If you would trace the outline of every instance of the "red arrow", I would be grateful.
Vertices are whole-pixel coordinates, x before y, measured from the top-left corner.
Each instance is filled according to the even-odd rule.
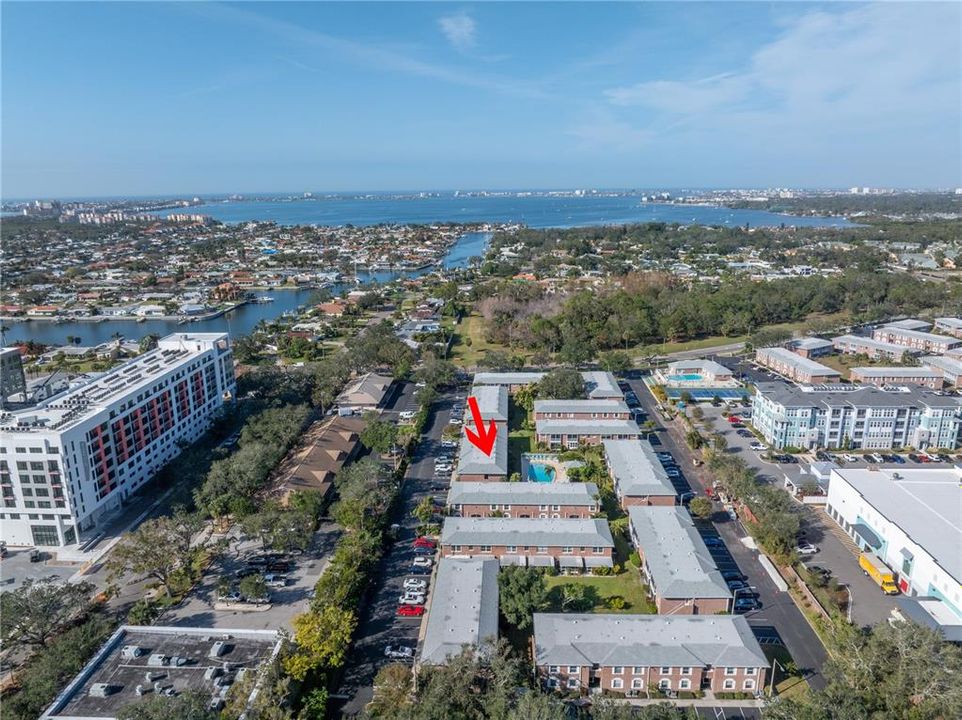
[[[473,431],[465,425],[465,433],[470,442],[478,448],[485,454],[489,456],[491,455],[497,433],[497,427],[496,422],[492,419],[487,429],[485,429],[483,420],[475,396],[469,396],[468,402],[477,432]]]

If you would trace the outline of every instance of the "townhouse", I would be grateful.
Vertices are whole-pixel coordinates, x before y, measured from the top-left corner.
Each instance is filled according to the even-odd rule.
[[[904,346],[887,342],[883,342],[867,337],[846,334],[833,338],[832,342],[835,349],[842,354],[864,354],[871,360],[891,360],[897,362],[902,362],[906,355],[914,353],[911,349]]]
[[[926,331],[932,328],[932,324],[923,320],[911,318],[885,323],[884,326],[906,330],[919,331]]]
[[[625,440],[608,439],[603,441],[604,457],[609,474],[612,478],[615,492],[622,507],[658,505],[675,505],[677,497],[677,491],[669,478],[665,469],[648,441],[634,438]]]
[[[788,343],[788,347],[791,351],[805,358],[814,358],[832,354],[834,347],[832,341],[814,337],[807,337],[794,340]]]
[[[500,517],[509,518],[563,518],[589,519],[600,511],[600,499],[597,486],[593,483],[553,483],[519,482],[505,483],[452,482],[447,498],[447,504],[454,516],[473,518]]]
[[[881,387],[889,385],[914,385],[936,390],[942,387],[944,380],[943,373],[926,367],[856,367],[850,369],[850,379],[854,382]]]
[[[588,399],[623,399],[623,394],[617,383],[617,381],[611,372],[600,371],[584,371],[581,373],[585,383],[585,388]]]
[[[613,419],[626,420],[631,417],[631,412],[626,403],[619,399],[607,399],[595,400],[535,400],[533,410],[534,420],[604,420]]]
[[[498,579],[499,564],[496,559],[443,557],[439,562],[430,597],[425,634],[419,645],[418,660],[420,664],[444,664],[451,658],[460,655],[466,646],[485,654],[494,644],[498,637],[499,600]]]
[[[536,674],[547,688],[568,692],[612,692],[630,696],[643,695],[650,686],[665,692],[690,692],[694,691],[759,693],[764,689],[769,664],[744,616],[717,615],[700,617],[688,616],[534,613],[533,655]]]
[[[935,319],[934,329],[942,333],[958,338],[962,338],[962,318],[946,317]]]
[[[909,348],[916,351],[934,354],[943,354],[947,351],[962,345],[962,339],[915,330],[887,325],[873,330],[873,339]]]
[[[841,378],[840,372],[781,347],[758,348],[756,352],[756,362],[798,383],[817,385],[838,382]]]
[[[441,552],[443,557],[495,557],[504,565],[526,565],[534,567],[557,567],[573,571],[613,566],[613,553],[614,543],[606,519],[478,518],[447,517],[444,522],[441,535]]]
[[[457,480],[464,482],[498,482],[507,480],[508,470],[508,435],[506,423],[496,423],[497,430],[491,454],[485,454],[469,440],[463,431],[460,436],[460,447],[457,460],[456,471]]]
[[[610,439],[625,439],[636,438],[639,434],[638,425],[633,421],[622,419],[586,419],[582,420],[572,419],[561,420],[545,419],[536,421],[536,441],[548,447],[557,448],[575,448],[582,444],[595,445]]]
[[[934,370],[940,371],[944,380],[953,386],[958,387],[962,378],[962,359],[951,354],[943,356],[923,356],[920,360],[923,366],[927,367]]]
[[[658,613],[666,615],[709,615],[731,610],[732,595],[686,508],[680,506],[664,507],[646,507],[634,506],[628,508],[630,534],[642,561],[642,572],[654,598]]]
[[[924,448],[930,447],[953,448],[958,447],[962,425],[962,398],[946,395],[926,389],[903,386],[889,386],[885,387],[840,385],[821,387],[791,387],[781,383],[758,383],[756,390],[752,421],[755,428],[763,434],[767,442],[777,448],[794,447],[808,449],[819,448],[888,449],[905,447]]]
[[[480,414],[485,423],[493,420],[499,423],[508,423],[509,400],[507,387],[502,385],[474,385],[471,390],[470,395],[476,399]],[[470,406],[465,406],[464,419],[473,421],[473,416]]]

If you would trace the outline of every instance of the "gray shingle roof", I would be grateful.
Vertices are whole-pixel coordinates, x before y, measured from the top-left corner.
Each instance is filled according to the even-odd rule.
[[[442,545],[484,545],[499,546],[510,545],[534,547],[543,546],[613,547],[614,543],[607,521],[603,519],[480,518],[461,518],[447,517],[444,522],[441,538]]]
[[[585,371],[581,373],[586,385],[586,391],[589,398],[622,398],[623,394],[618,386],[617,381],[611,373],[602,371]]]
[[[638,425],[634,422],[626,419],[603,419],[567,420],[543,419],[536,421],[536,434],[541,435],[559,434],[564,435],[639,435]]]
[[[550,614],[534,613],[535,661],[537,665],[586,665],[596,663],[602,666],[682,666],[767,667],[768,663],[745,618],[741,616],[690,616],[577,614]]]
[[[476,398],[481,417],[486,421],[493,419],[499,422],[508,422],[508,392],[506,386],[498,385],[474,385],[471,390],[470,395]],[[465,408],[465,418],[472,419],[473,417],[470,408],[466,403]]]
[[[434,583],[425,634],[420,648],[420,659],[422,663],[437,664],[444,663],[451,657],[459,654],[465,644],[477,648],[488,639],[497,639],[499,604],[497,575],[500,567],[496,559],[464,558],[441,558]]]
[[[658,595],[663,598],[674,599],[707,598],[730,598],[731,594],[704,542],[694,525],[687,509],[679,506],[636,506],[628,508],[629,517],[632,533],[640,549]]]
[[[544,372],[483,372],[474,374],[473,381],[475,385],[525,385],[539,382],[544,376]]]
[[[534,401],[534,413],[614,413],[629,414],[629,409],[624,400],[611,398],[601,399],[573,400],[558,400],[548,399]]]
[[[497,431],[491,455],[486,455],[467,439],[466,433],[462,432],[457,467],[457,474],[470,474],[507,475],[508,461],[508,441],[506,423],[496,423]],[[469,428],[475,431],[473,424]]]
[[[628,440],[604,440],[603,444],[608,467],[615,484],[615,489],[619,497],[646,496],[676,496],[677,491],[669,479],[665,470],[648,442],[640,439]]]
[[[544,504],[565,505],[590,505],[598,503],[598,487],[593,483],[570,482],[566,483],[500,482],[483,483],[475,482],[452,482],[449,491],[447,501],[449,505],[489,504],[538,505]]]
[[[767,347],[758,349],[757,354],[761,361],[766,362],[765,358],[774,358],[796,370],[801,370],[811,375],[822,376],[840,376],[840,372],[815,361],[804,357],[788,349],[780,347]]]

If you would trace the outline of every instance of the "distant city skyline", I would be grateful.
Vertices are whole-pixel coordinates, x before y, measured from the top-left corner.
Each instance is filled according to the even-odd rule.
[[[407,192],[423,190],[733,188],[953,188],[962,186],[962,8],[958,3],[530,3],[522,4],[474,3],[2,3],[2,190],[3,199],[322,192]]]

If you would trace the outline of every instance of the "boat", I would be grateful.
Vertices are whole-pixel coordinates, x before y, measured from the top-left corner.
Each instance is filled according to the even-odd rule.
[[[269,303],[274,302],[274,298],[270,296],[262,296],[254,298],[251,302],[258,304],[265,304]]]

